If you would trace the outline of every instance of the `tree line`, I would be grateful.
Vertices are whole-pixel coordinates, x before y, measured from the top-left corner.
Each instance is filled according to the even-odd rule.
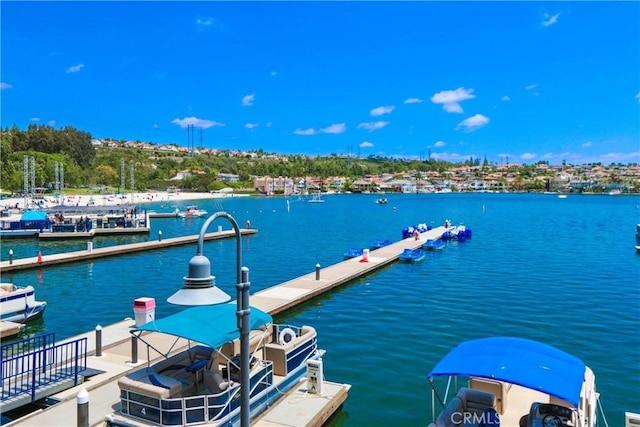
[[[125,189],[131,189],[131,166],[134,170],[134,188],[138,191],[149,189],[164,189],[176,183],[168,180],[180,170],[199,172],[179,182],[180,187],[186,190],[205,191],[216,190],[229,185],[218,180],[218,173],[238,174],[241,182],[230,186],[252,188],[252,176],[297,177],[313,176],[324,179],[333,176],[341,176],[355,180],[366,175],[395,174],[410,172],[433,171],[443,172],[448,169],[461,165],[433,159],[425,160],[396,159],[377,156],[358,158],[333,155],[312,157],[301,155],[268,155],[261,148],[243,156],[234,155],[228,150],[221,150],[215,155],[168,152],[138,148],[114,147],[93,146],[90,132],[78,130],[70,126],[58,129],[45,125],[30,124],[25,131],[15,126],[3,129],[0,141],[1,169],[1,184],[4,191],[20,192],[24,187],[23,156],[33,157],[35,161],[35,187],[52,188],[55,181],[55,162],[63,164],[65,187],[96,186],[118,188],[122,181],[122,166],[124,162]],[[471,158],[461,164],[480,165],[480,158]],[[488,164],[485,158],[483,164]]]

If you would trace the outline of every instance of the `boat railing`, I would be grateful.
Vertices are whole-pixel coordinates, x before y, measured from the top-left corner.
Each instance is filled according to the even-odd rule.
[[[216,394],[198,394],[191,396],[168,398],[161,398],[144,395],[136,391],[121,389],[121,411],[124,415],[160,426],[185,426],[205,423],[239,415],[240,401],[240,383],[234,383],[225,390]],[[252,374],[250,380],[250,395],[252,399],[272,385],[274,380],[273,371],[273,362],[266,360],[257,360],[261,368]],[[252,403],[251,406],[259,404],[261,402]],[[239,413],[234,415],[234,411]]]
[[[36,400],[36,391],[59,381],[71,379],[74,386],[80,383],[81,377],[80,372],[86,369],[87,353],[87,337],[60,344],[55,344],[55,334],[46,334],[13,343],[2,345],[1,376],[2,383],[0,402],[16,396],[30,393],[32,402]]]

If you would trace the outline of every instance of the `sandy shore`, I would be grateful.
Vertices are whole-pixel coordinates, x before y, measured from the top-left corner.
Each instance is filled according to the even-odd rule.
[[[240,195],[229,193],[171,192],[140,192],[136,193],[129,193],[123,196],[115,195],[64,195],[64,200],[62,203],[51,196],[46,196],[42,199],[20,198],[9,198],[0,200],[0,210],[13,209],[24,209],[25,204],[30,208],[53,208],[57,206],[114,206],[134,204],[138,205],[155,202],[167,202],[171,203],[235,197],[244,197],[249,195]]]

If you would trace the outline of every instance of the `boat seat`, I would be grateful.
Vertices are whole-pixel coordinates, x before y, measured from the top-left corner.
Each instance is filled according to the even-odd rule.
[[[451,399],[436,419],[434,423],[429,424],[429,427],[477,427],[492,426],[499,427],[499,419],[495,413],[495,395],[477,390],[466,388],[461,388],[458,392],[455,397]]]
[[[220,370],[220,360],[218,351],[212,352],[210,361],[203,373],[203,383],[206,389],[212,394],[216,394],[220,393],[228,388],[229,382],[225,380]]]

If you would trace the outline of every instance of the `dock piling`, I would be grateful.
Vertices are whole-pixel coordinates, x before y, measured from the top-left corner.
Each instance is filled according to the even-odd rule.
[[[11,248],[9,251],[9,264],[12,265],[13,263],[13,251]]]
[[[131,352],[132,358],[131,363],[136,364],[134,363],[138,363],[138,352],[137,337],[134,335],[132,335],[131,340]]]
[[[99,324],[95,329],[96,346],[95,357],[102,357],[102,328]]]
[[[315,267],[315,268],[316,276],[315,274],[316,281],[320,280],[320,265],[318,262]]]
[[[158,241],[161,242],[162,240],[162,232],[160,229],[158,232]]]
[[[89,395],[86,389],[82,388],[77,395],[77,427],[89,427]]]

